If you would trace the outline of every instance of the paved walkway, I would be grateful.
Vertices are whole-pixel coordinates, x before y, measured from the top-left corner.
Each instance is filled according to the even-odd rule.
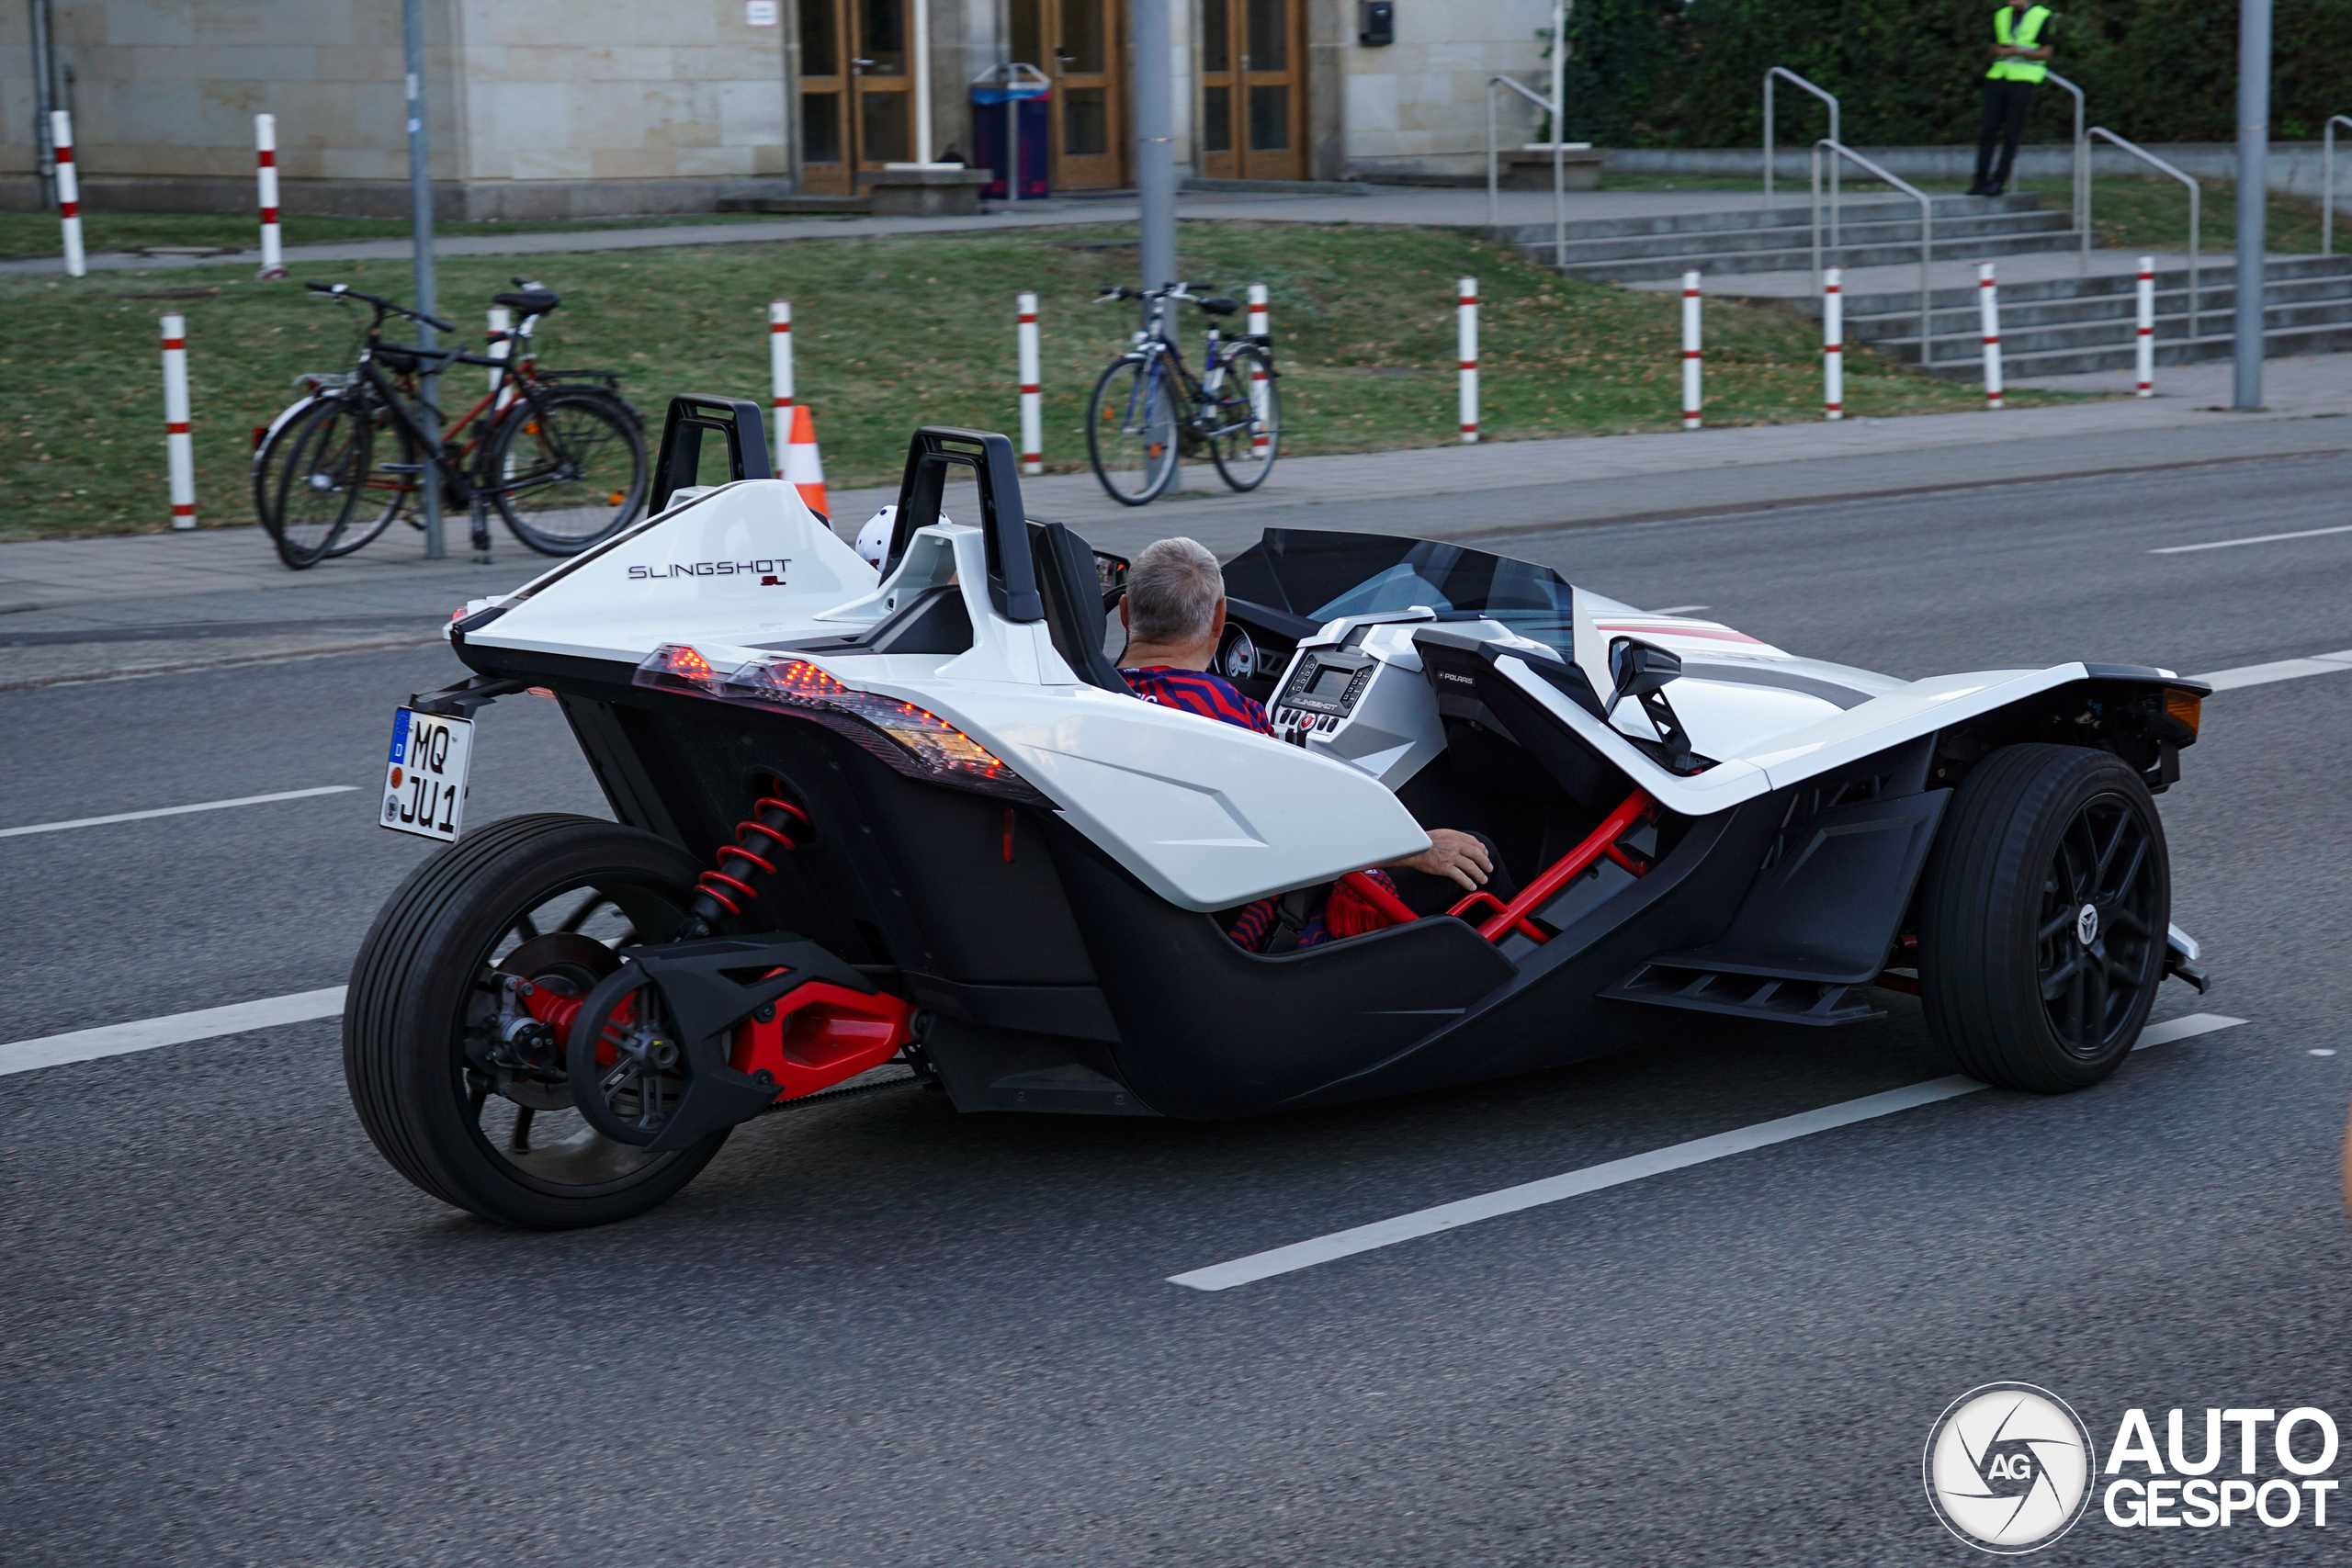
[[[1647,520],[2266,456],[2352,449],[2352,355],[2269,361],[2265,412],[2226,413],[2231,367],[2214,364],[2160,372],[2160,397],[2045,408],[1624,436],[1559,439],[1284,459],[1259,492],[1230,494],[1205,464],[1187,468],[1188,489],[1139,510],[1117,505],[1084,473],[1028,480],[1023,497],[1031,514],[1072,522],[1098,547],[1130,553],[1155,537],[1186,533],[1224,554],[1246,546],[1266,526],[1364,529],[1468,541],[1588,524]],[[111,538],[0,544],[0,688],[293,658],[427,641],[465,599],[516,587],[551,564],[501,538],[496,564],[423,560],[420,536],[401,526],[357,555],[296,574],[281,568],[258,528],[243,527]],[[832,512],[845,535],[897,493],[894,486],[833,491]],[[2037,383],[2086,390],[2121,390],[2120,377],[2096,374]]]
[[[435,237],[437,257],[533,254],[907,234],[1001,231],[1009,229],[1135,222],[1139,211],[1129,198],[999,205],[981,217],[930,219],[801,216],[726,224],[678,225]],[[1366,186],[1364,195],[1189,193],[1179,196],[1180,219],[1483,227],[1490,220],[1484,188]],[[1597,191],[1566,193],[1566,212],[1571,220],[1748,209],[1761,205],[1758,192]],[[406,238],[286,246],[288,269],[357,260],[399,260],[412,254]],[[188,265],[260,265],[258,250],[193,258],[100,252],[86,258],[90,270],[160,270]],[[1548,223],[1553,213],[1550,192],[1500,192],[1498,210],[1503,223]],[[0,261],[0,273],[62,273],[62,256]]]

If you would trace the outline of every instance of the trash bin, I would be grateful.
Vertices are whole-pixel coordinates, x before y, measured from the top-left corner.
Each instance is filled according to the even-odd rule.
[[[1048,196],[1049,109],[1050,81],[1035,66],[1015,63],[995,69],[971,90],[977,164],[994,175],[982,196],[995,199],[1036,199]],[[1009,172],[1015,182],[1008,186]]]

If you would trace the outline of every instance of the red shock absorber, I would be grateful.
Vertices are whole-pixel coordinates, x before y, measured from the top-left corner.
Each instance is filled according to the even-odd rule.
[[[721,848],[717,854],[718,864],[699,876],[693,910],[694,920],[706,933],[720,916],[741,917],[744,906],[757,897],[757,889],[746,879],[754,872],[774,875],[777,867],[770,856],[799,848],[813,831],[813,822],[802,808],[775,796],[763,796],[755,802],[752,818],[737,824],[735,842]]]

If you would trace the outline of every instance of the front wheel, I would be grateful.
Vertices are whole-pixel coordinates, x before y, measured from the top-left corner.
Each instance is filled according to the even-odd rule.
[[[1146,504],[1163,491],[1175,476],[1179,457],[1179,434],[1172,378],[1159,357],[1132,354],[1114,362],[1096,381],[1088,408],[1089,457],[1098,479],[1114,499],[1132,507]]]
[[[374,459],[382,414],[372,399],[356,394],[319,400],[279,428],[255,461],[255,484],[264,525],[286,566],[299,571],[329,558],[348,554],[374,539],[390,521],[398,498],[387,503],[378,486]]]
[[[686,918],[699,865],[682,847],[650,833],[589,818],[535,814],[503,819],[469,834],[418,866],[388,901],[365,940],[349,985],[343,1041],[347,1088],[367,1134],[393,1167],[426,1194],[499,1224],[529,1228],[581,1227],[628,1218],[662,1202],[694,1177],[726,1140],[724,1128],[679,1151],[657,1153],[605,1136],[581,1116],[564,1073],[562,1043],[538,1030],[516,1005],[516,980],[578,996],[620,967],[614,947],[668,939]]]
[[[2136,771],[2107,752],[2073,747],[2031,743],[2003,748],[1981,762],[1955,793],[1922,883],[1918,971],[1929,1032],[1968,1075],[1999,1086],[2033,1092],[2062,1092],[2095,1085],[2114,1071],[2137,1041],[2164,976],[2169,914],[2169,857],[2155,804]]]
[[[1207,439],[1213,459],[1224,481],[1236,491],[1250,491],[1261,486],[1271,472],[1279,449],[1281,428],[1279,385],[1268,353],[1253,344],[1237,350],[1227,360],[1214,416],[1218,423]]]
[[[592,387],[560,387],[528,396],[505,413],[485,446],[480,480],[512,532],[527,547],[543,554],[568,557],[608,536],[635,518],[645,502],[650,478],[643,433],[632,411],[611,393]]]

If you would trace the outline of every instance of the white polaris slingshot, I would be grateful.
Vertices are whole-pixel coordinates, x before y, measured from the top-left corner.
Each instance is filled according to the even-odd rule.
[[[1825,1027],[1876,1017],[1875,989],[1916,993],[1933,1035],[1966,1073],[2020,1090],[2064,1091],[2098,1083],[2128,1055],[2168,972],[2204,988],[2195,944],[2170,924],[2166,841],[2151,795],[2174,783],[2208,688],[2158,668],[2078,662],[1905,681],[1798,657],[1715,623],[1640,613],[1534,566],[1456,546],[1375,535],[1276,530],[1225,565],[1231,615],[1217,670],[1268,705],[1274,738],[1136,699],[1104,644],[1125,564],[1026,514],[1004,436],[934,427],[914,436],[887,558],[879,575],[771,471],[755,405],[683,397],[670,410],[650,518],[454,622],[449,643],[474,675],[399,710],[382,805],[385,826],[451,840],[392,894],[356,959],[345,1025],[348,1086],[373,1142],[420,1189],[491,1220],[526,1227],[593,1224],[643,1212],[689,1181],[740,1122],[854,1093],[921,1085],[958,1109],[1217,1119],[1390,1095],[1553,1066],[1626,1047],[1667,1008]],[[464,775],[484,705],[532,689],[558,699],[617,820],[541,814],[466,825]],[[1418,912],[1360,872],[1424,849],[1434,823],[1486,834],[1517,886]],[[1277,955],[1244,950],[1227,932],[1240,906],[1350,881],[1389,924]],[[978,481],[971,521],[941,515],[951,473]],[[710,439],[725,441],[727,482],[694,485]]]

